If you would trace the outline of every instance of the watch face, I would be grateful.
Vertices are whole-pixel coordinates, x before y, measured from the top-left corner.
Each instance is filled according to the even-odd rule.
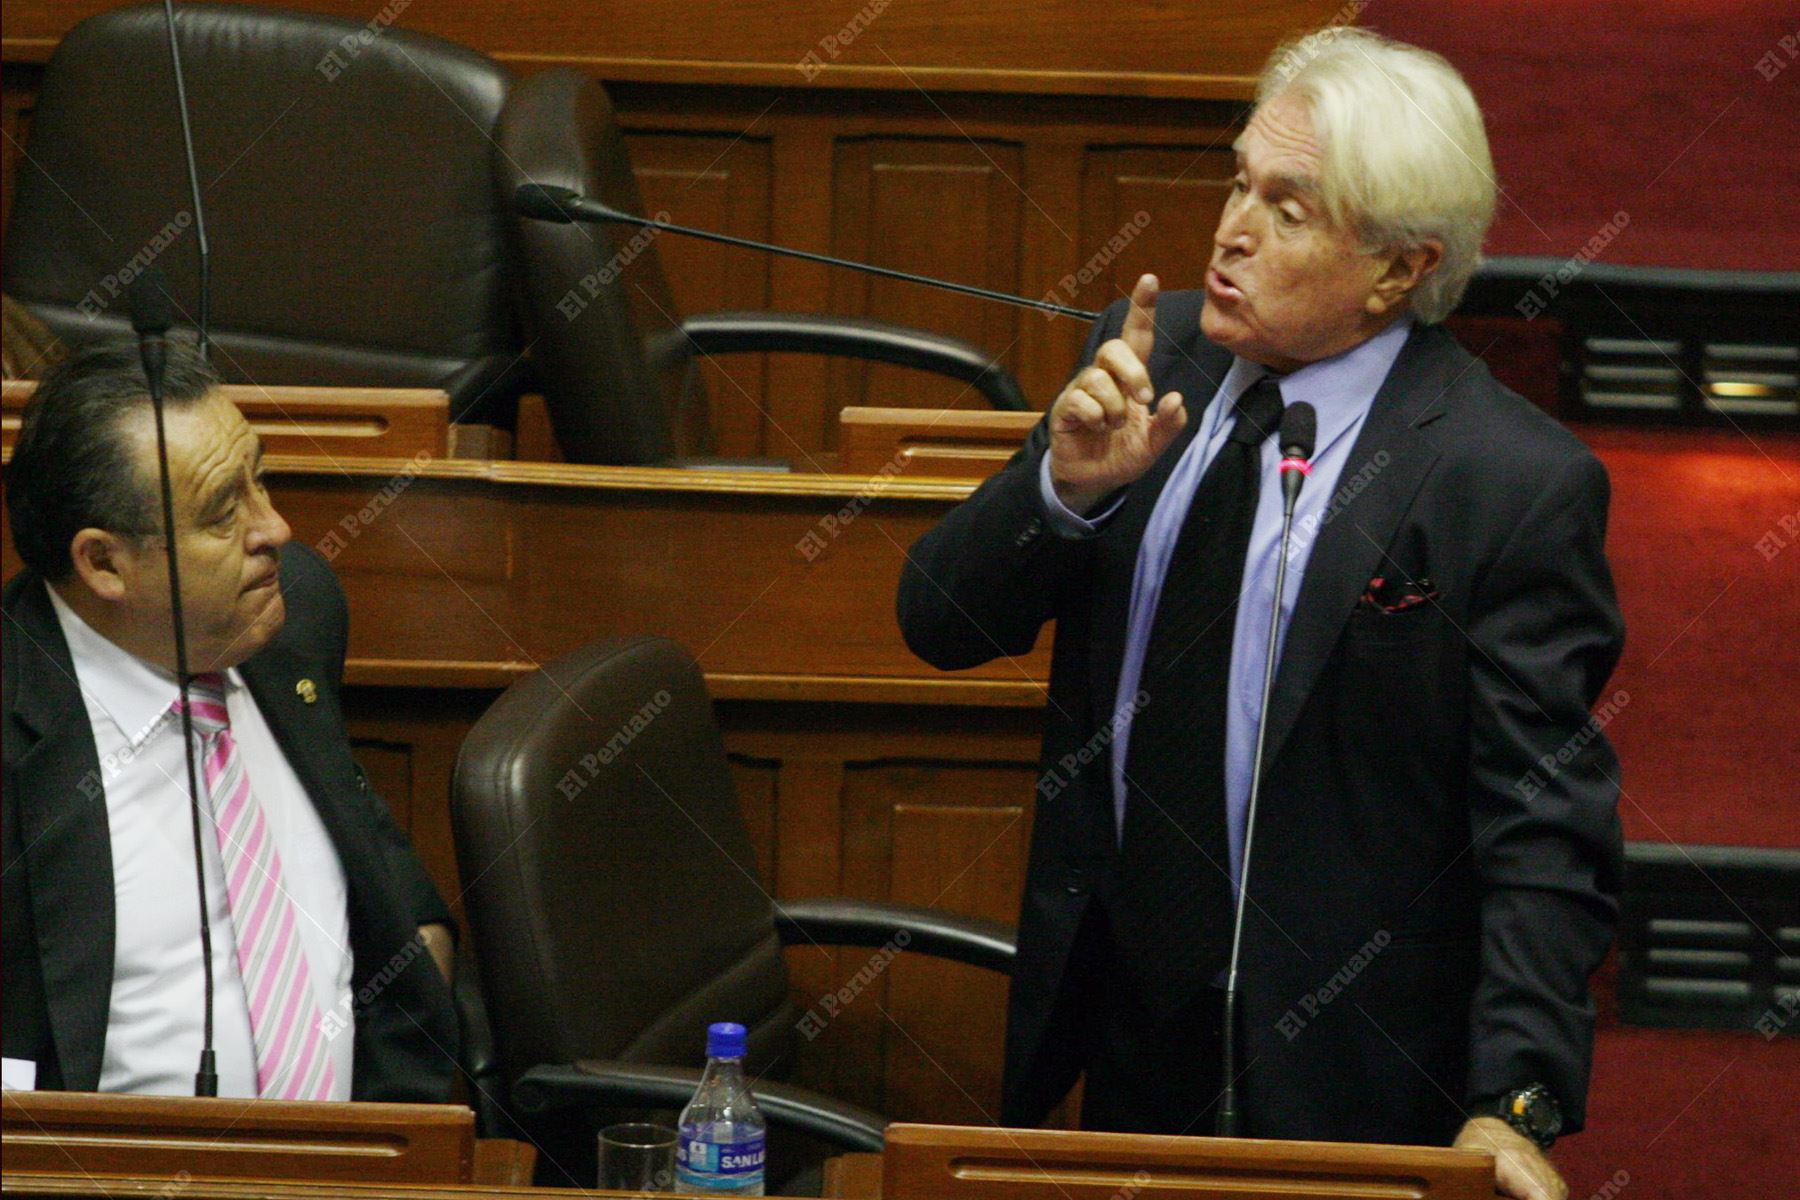
[[[1562,1123],[1559,1104],[1545,1088],[1534,1087],[1517,1094],[1518,1107],[1523,1110],[1520,1114],[1526,1132],[1536,1140],[1542,1141],[1547,1138],[1553,1138],[1561,1131]]]

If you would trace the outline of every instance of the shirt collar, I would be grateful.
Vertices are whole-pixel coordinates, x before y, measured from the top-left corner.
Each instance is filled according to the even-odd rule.
[[[77,680],[87,705],[112,721],[133,750],[139,747],[157,729],[179,696],[176,675],[127,651],[91,627],[60,595],[55,585],[46,585],[76,669]],[[225,673],[228,688],[242,684],[236,668]]]
[[[1304,366],[1280,379],[1282,399],[1287,404],[1303,401],[1313,404],[1318,421],[1314,459],[1365,414],[1413,330],[1414,319],[1407,314],[1369,339],[1337,355]],[[1208,436],[1216,435],[1231,418],[1232,409],[1241,395],[1270,371],[1261,365],[1235,356],[1208,415]]]

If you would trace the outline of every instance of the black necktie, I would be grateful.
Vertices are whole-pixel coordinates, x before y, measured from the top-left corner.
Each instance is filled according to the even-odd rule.
[[[1159,1013],[1189,1001],[1226,964],[1234,902],[1230,876],[1224,770],[1228,682],[1239,594],[1260,487],[1262,442],[1277,431],[1283,409],[1277,380],[1266,375],[1239,398],[1233,429],[1203,476],[1185,516],[1160,593],[1141,676],[1142,707],[1131,723],[1125,772],[1126,806],[1109,922],[1119,957],[1140,998]]]

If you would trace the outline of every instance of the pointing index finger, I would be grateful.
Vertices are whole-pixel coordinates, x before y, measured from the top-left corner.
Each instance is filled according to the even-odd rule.
[[[1138,279],[1131,296],[1130,306],[1121,331],[1121,338],[1140,360],[1147,363],[1152,349],[1155,335],[1154,315],[1160,287],[1157,277],[1152,274],[1144,274]]]

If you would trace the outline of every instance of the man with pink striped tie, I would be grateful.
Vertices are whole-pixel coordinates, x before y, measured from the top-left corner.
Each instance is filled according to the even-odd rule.
[[[45,378],[27,411],[5,485],[15,544],[26,566],[4,589],[3,985],[0,989],[8,1080],[34,1074],[37,1088],[190,1094],[201,1042],[202,976],[192,840],[149,407],[134,345],[80,353]],[[325,561],[291,537],[262,484],[260,441],[192,349],[171,341],[165,388],[170,465],[192,680],[190,699],[200,769],[201,867],[211,927],[219,1094],[284,1099],[445,1100],[456,1063],[457,1030],[446,981],[450,942],[448,908],[351,756],[339,695],[347,627],[344,599]]]

